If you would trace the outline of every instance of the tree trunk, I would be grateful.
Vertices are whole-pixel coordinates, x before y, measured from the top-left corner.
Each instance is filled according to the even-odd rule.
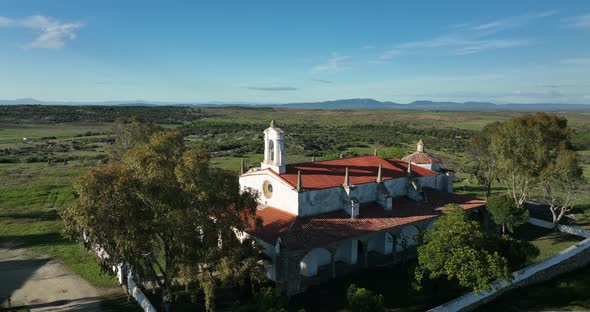
[[[554,229],[557,228],[558,223],[559,221],[557,216],[555,212],[555,208],[551,206],[550,209],[550,210],[552,214],[552,221]]]

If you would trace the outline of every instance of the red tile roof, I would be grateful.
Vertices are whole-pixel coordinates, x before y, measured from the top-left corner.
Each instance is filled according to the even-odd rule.
[[[269,207],[257,211],[257,215],[263,219],[263,227],[256,229],[252,226],[248,233],[273,245],[280,236],[283,243],[289,249],[312,248],[369,233],[405,225],[421,220],[434,218],[442,214],[441,209],[448,203],[458,203],[465,209],[471,209],[485,205],[485,201],[471,197],[429,189],[424,189],[429,202],[419,203],[403,197],[394,199],[393,209],[388,211],[374,203],[360,206],[360,217],[353,219],[342,211],[333,212],[307,217],[299,217],[276,208]]]
[[[297,184],[297,172],[301,170],[303,190],[321,189],[335,187],[342,185],[344,180],[346,166],[349,170],[350,183],[354,185],[375,182],[377,177],[379,163],[382,167],[382,180],[388,180],[407,176],[407,163],[401,160],[393,158],[389,159],[385,159],[375,156],[362,156],[357,157],[324,161],[310,162],[306,163],[290,164],[286,165],[286,172],[280,175],[280,177],[295,188]],[[436,175],[436,172],[416,166],[411,168],[414,176],[427,176]]]
[[[408,162],[410,161],[417,164],[424,164],[441,163],[441,161],[433,157],[427,153],[425,152],[420,152],[418,151],[402,158],[403,161]]]

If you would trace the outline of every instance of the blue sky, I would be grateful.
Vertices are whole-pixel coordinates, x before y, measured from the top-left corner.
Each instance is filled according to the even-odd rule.
[[[406,103],[414,100],[515,102],[522,103],[590,103],[590,1],[237,1],[167,1],[103,0],[99,1],[61,0],[1,0],[0,7],[0,99],[33,98],[44,100],[87,101],[132,100],[195,102],[228,101],[274,103],[330,100],[348,98],[371,98]]]

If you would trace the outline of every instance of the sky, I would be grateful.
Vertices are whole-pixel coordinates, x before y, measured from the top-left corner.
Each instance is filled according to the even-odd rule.
[[[32,98],[49,101],[87,101],[134,100],[180,102],[244,102],[267,103],[307,102],[354,98],[365,98],[406,103],[416,100],[451,101],[487,101],[497,103],[590,103],[590,1],[573,0],[565,1],[466,1],[261,1],[253,0],[243,1],[59,0],[1,0],[0,5],[0,99]]]

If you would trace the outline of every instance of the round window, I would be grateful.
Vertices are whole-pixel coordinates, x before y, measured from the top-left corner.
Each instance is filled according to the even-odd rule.
[[[263,184],[263,192],[265,197],[268,198],[272,197],[273,187],[270,181],[265,181]]]

